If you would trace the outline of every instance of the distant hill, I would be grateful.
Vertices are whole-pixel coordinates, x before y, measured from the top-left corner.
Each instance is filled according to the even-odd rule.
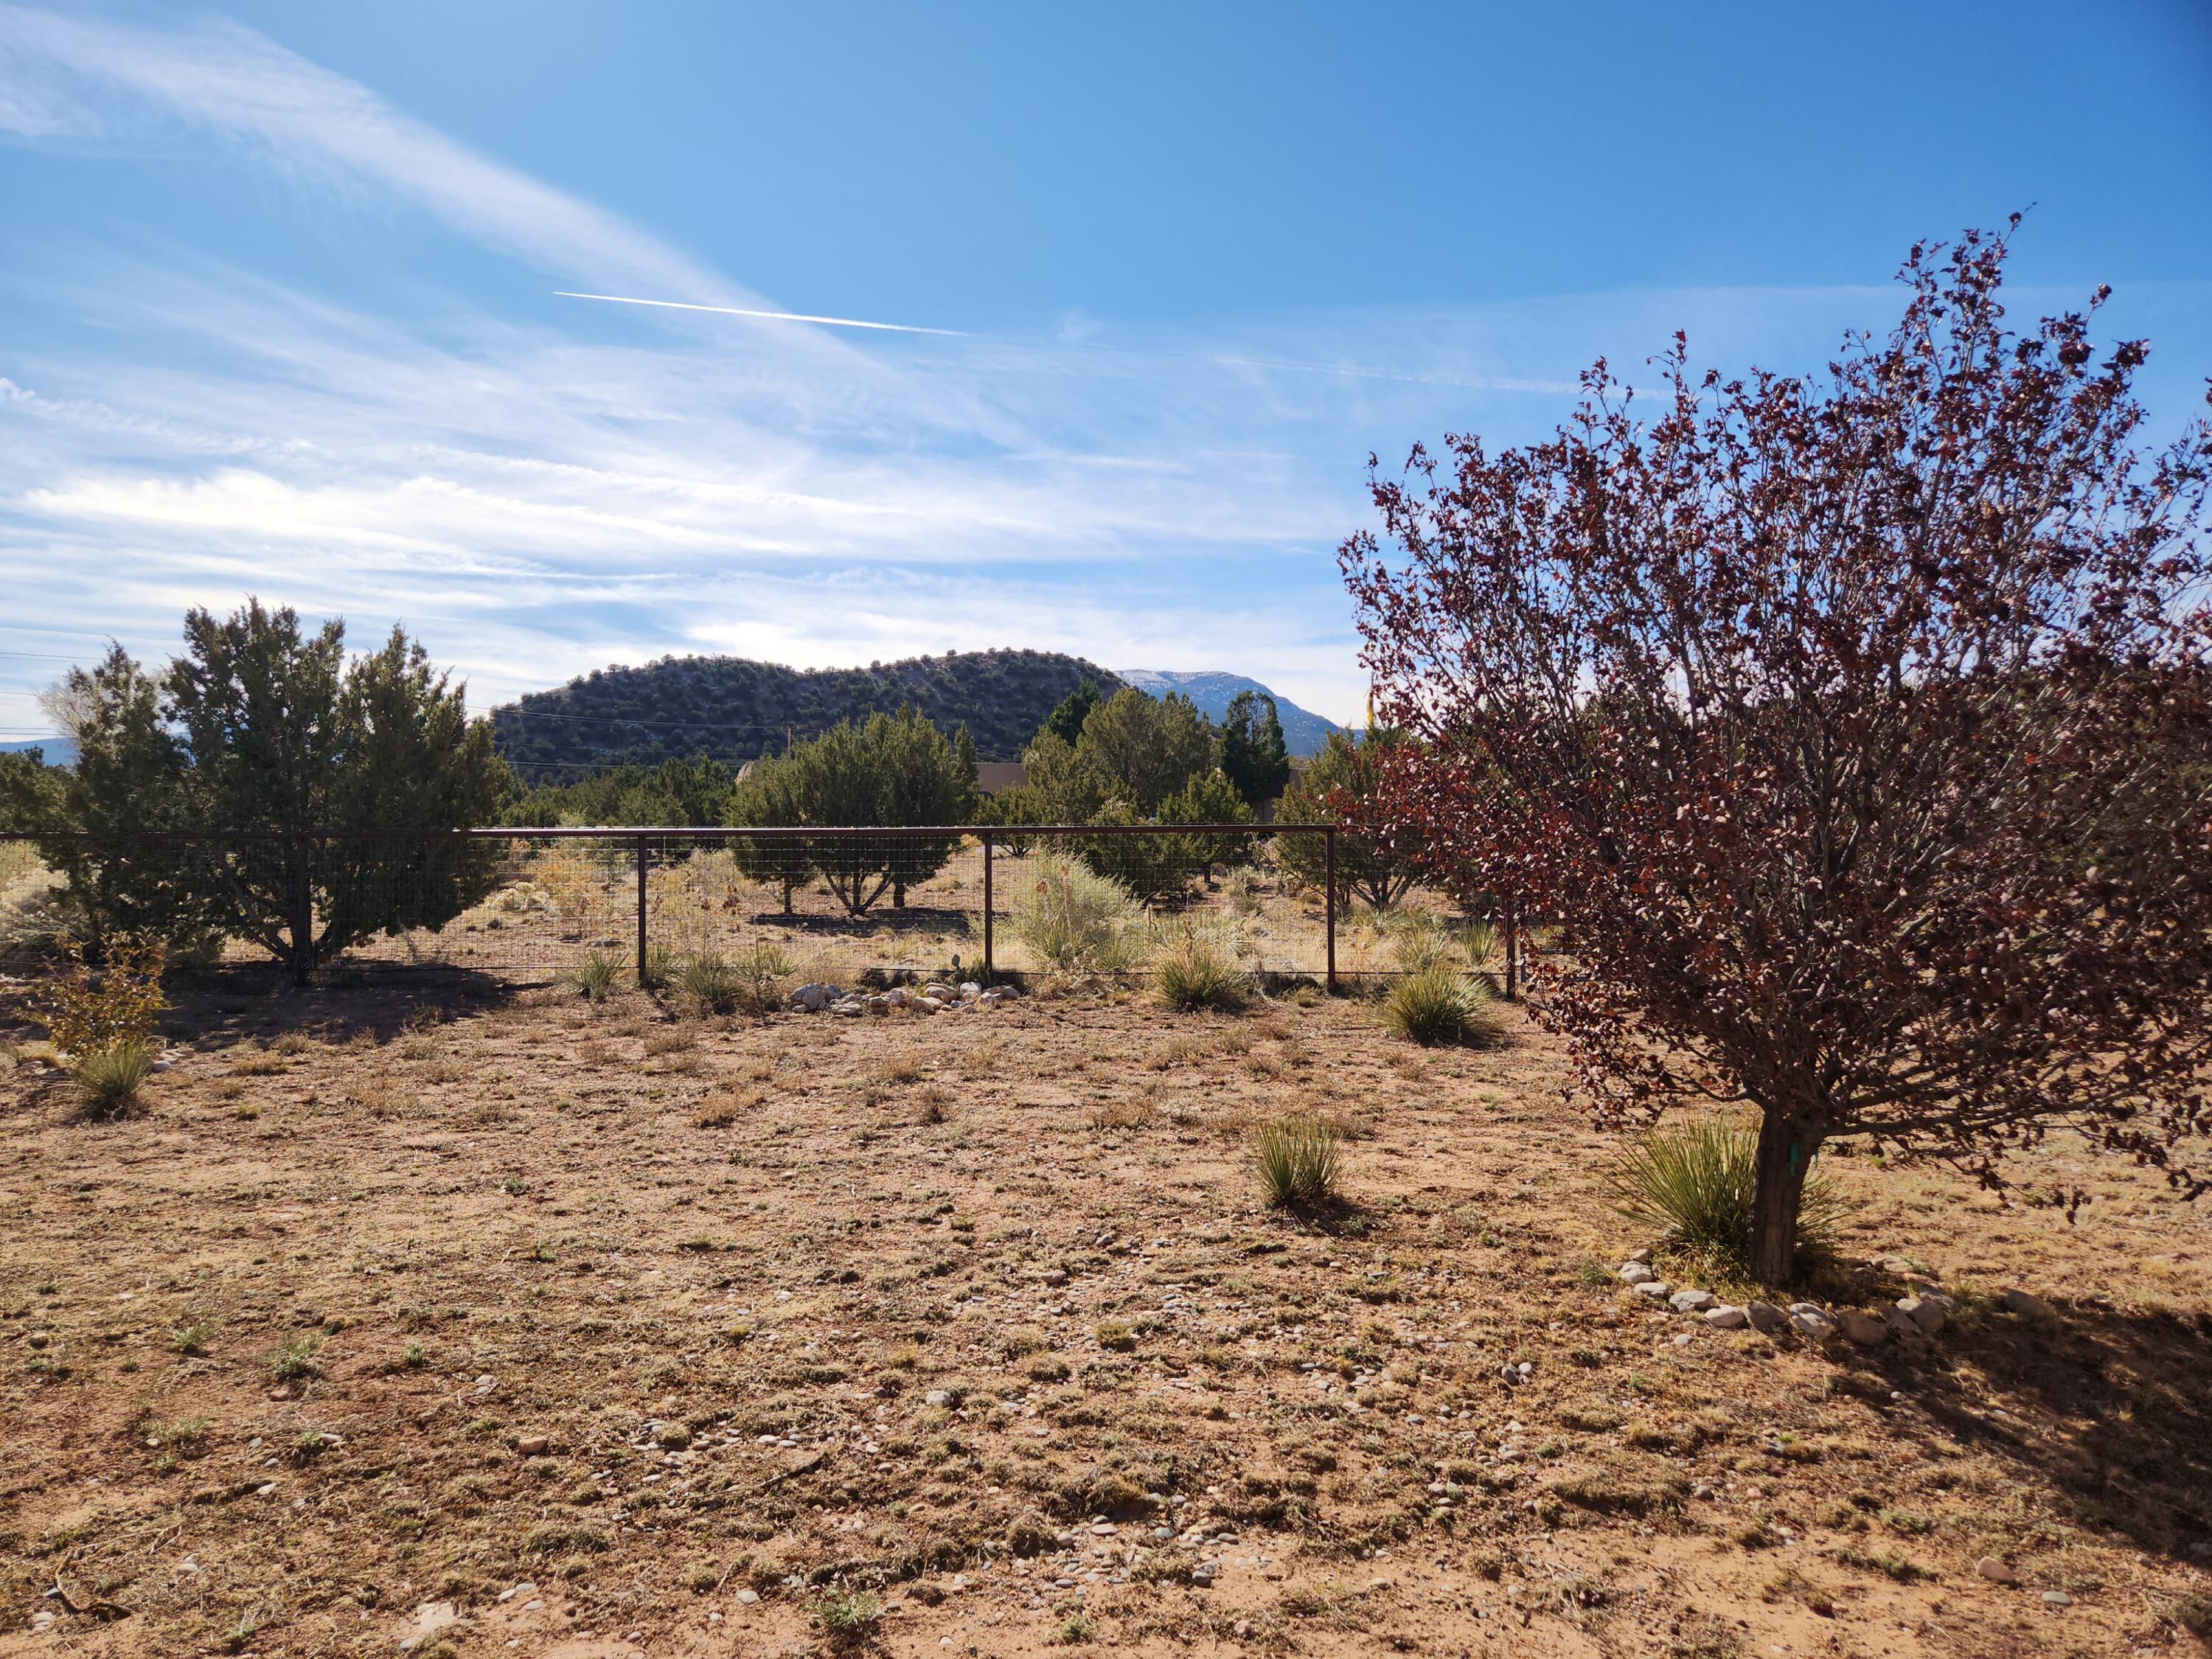
[[[1127,669],[1119,675],[1123,681],[1158,697],[1174,691],[1189,699],[1199,710],[1219,724],[1232,697],[1241,690],[1264,692],[1274,698],[1289,754],[1305,757],[1320,751],[1330,732],[1339,729],[1333,722],[1302,708],[1253,679],[1222,672],[1183,672]]]
[[[803,670],[730,657],[667,658],[640,667],[611,667],[495,708],[490,714],[500,752],[524,769],[525,781],[540,781],[546,769],[705,754],[732,763],[782,751],[787,738],[809,738],[842,721],[915,706],[947,734],[964,721],[981,759],[1016,761],[1053,708],[1088,677],[1109,695],[1122,685],[1121,678],[1077,657],[1026,650],[1003,649],[922,657],[854,669]]]

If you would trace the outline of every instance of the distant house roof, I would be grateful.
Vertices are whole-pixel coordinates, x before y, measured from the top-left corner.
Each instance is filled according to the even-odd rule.
[[[1024,786],[1027,781],[1026,767],[1020,763],[979,762],[976,768],[978,789],[985,793],[996,793],[1006,789]]]

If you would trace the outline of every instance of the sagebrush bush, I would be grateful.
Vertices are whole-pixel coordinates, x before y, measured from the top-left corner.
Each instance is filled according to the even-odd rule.
[[[1629,1218],[1662,1229],[1662,1241],[1708,1254],[1723,1265],[1741,1270],[1747,1265],[1757,1143],[1756,1129],[1708,1120],[1656,1128],[1642,1135],[1615,1158],[1607,1175],[1617,1207]],[[1841,1210],[1840,1196],[1820,1169],[1817,1156],[1804,1184],[1798,1224],[1798,1250],[1819,1252],[1832,1248]]]
[[[1340,1169],[1340,1135],[1334,1127],[1305,1117],[1286,1117],[1261,1126],[1253,1133],[1252,1161],[1268,1202],[1278,1206],[1310,1206],[1325,1203],[1336,1196]]]
[[[153,1072],[155,1056],[151,1044],[137,1037],[124,1037],[104,1048],[75,1056],[71,1070],[86,1111],[94,1116],[111,1117],[126,1115],[138,1104],[140,1092]]]
[[[1152,969],[1155,988],[1162,1001],[1171,1009],[1188,1011],[1233,1005],[1242,998],[1249,985],[1249,974],[1237,961],[1226,938],[1187,917],[1160,930],[1154,948]]]
[[[619,970],[612,958],[604,951],[596,950],[590,952],[565,975],[566,983],[578,994],[594,1002],[604,1000],[617,989],[619,982]]]
[[[1492,999],[1486,983],[1445,963],[1439,963],[1397,979],[1384,994],[1380,1012],[1383,1024],[1394,1035],[1424,1046],[1496,1042],[1502,1037],[1504,1029],[1490,1006]]]
[[[1131,934],[1140,911],[1127,889],[1078,861],[1052,863],[1030,886],[1015,892],[1008,917],[1011,932],[1041,963],[1064,972],[1108,973],[1127,968],[1133,957],[1136,942]]]

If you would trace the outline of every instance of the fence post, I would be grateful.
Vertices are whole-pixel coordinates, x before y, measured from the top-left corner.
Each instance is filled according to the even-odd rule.
[[[1336,909],[1337,896],[1336,866],[1337,828],[1333,823],[1325,832],[1325,921],[1327,959],[1325,986],[1326,993],[1332,995],[1337,994],[1336,953]]]
[[[1517,899],[1513,894],[1508,892],[1504,900],[1505,961],[1505,992],[1508,1001],[1519,1000],[1520,975]]]
[[[640,989],[647,988],[647,874],[650,845],[648,838],[641,834],[637,840],[636,979]]]
[[[983,857],[983,982],[987,987],[994,981],[994,884],[993,837],[987,829],[981,835]]]

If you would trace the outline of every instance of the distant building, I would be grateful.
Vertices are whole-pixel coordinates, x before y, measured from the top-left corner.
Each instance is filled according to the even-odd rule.
[[[982,793],[994,794],[1007,789],[1024,786],[1027,781],[1026,767],[1020,763],[988,762],[977,763],[977,787]]]

